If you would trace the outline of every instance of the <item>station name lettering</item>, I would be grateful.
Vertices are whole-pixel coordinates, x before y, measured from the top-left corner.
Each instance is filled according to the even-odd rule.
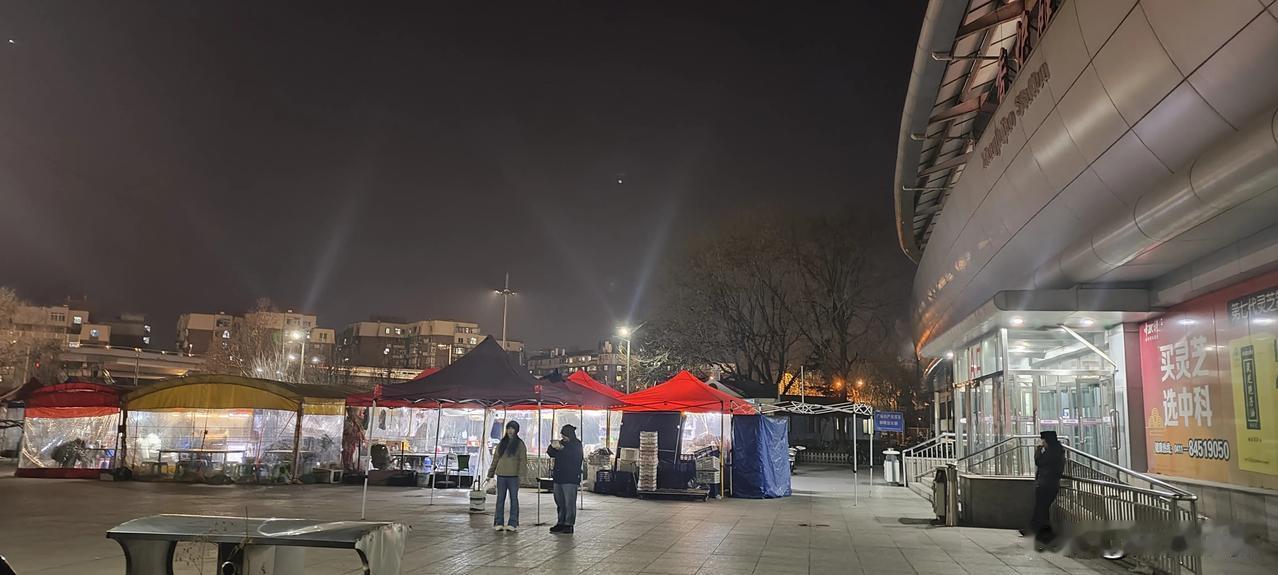
[[[1030,73],[1028,84],[1017,93],[1014,98],[1014,109],[1010,111],[1004,116],[994,121],[994,133],[991,140],[982,151],[982,161],[984,167],[988,167],[992,161],[1000,155],[1004,144],[1008,141],[1011,131],[1016,125],[1018,118],[1022,116],[1039,94],[1043,86],[1050,79],[1050,73],[1048,65],[1045,61],[1038,69]]]

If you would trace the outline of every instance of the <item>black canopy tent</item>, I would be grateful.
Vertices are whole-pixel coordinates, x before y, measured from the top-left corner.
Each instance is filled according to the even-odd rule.
[[[423,378],[392,386],[384,386],[381,398],[402,400],[417,403],[435,403],[442,417],[442,404],[472,405],[485,407],[484,429],[488,429],[487,412],[491,407],[538,406],[538,435],[541,430],[540,408],[548,403],[557,407],[586,407],[604,409],[621,406],[624,402],[588,388],[568,382],[538,379],[512,359],[491,335],[468,353],[449,366]],[[481,449],[480,469],[482,466],[485,449]],[[432,501],[435,484],[432,480]]]
[[[416,403],[429,402],[481,405],[485,407],[546,404],[603,409],[624,405],[621,401],[585,387],[559,380],[539,379],[511,359],[491,335],[471,351],[451,365],[421,379],[383,388],[382,398],[404,400]]]

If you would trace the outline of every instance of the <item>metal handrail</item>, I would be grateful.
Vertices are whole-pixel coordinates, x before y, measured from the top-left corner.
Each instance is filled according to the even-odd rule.
[[[1142,493],[1148,495],[1178,500],[1188,501],[1192,499],[1183,498],[1178,494],[1143,488],[1115,482],[1092,479],[1073,476],[1068,475],[1062,475],[1062,479],[1103,486]]]
[[[903,450],[902,453],[903,456],[912,456],[920,450],[926,448],[936,445],[940,445],[941,440],[947,439],[952,440],[956,437],[953,432],[944,432],[921,443]]]
[[[993,444],[957,459],[956,462],[960,468],[970,466],[970,464],[963,465],[965,462],[976,456],[997,448],[1014,441],[1018,442],[1024,439],[1038,439],[1038,435],[1014,435],[1003,439]],[[988,460],[988,458],[976,462],[978,464]]]
[[[1177,487],[1169,483],[1135,471],[1071,447],[1065,444],[1065,449],[1070,453],[1081,457],[1089,461],[1105,465],[1122,472],[1141,479],[1155,485],[1166,488],[1179,498],[1183,500],[1196,500],[1197,496],[1191,492]]]

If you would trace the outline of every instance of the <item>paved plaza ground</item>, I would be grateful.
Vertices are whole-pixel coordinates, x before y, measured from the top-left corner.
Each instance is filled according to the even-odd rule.
[[[881,485],[854,484],[848,468],[808,466],[795,479],[793,497],[771,500],[729,499],[705,502],[648,501],[587,494],[575,535],[559,537],[536,525],[536,496],[531,490],[523,490],[520,533],[493,533],[490,496],[488,515],[470,515],[462,491],[439,491],[429,506],[429,490],[381,487],[369,489],[368,518],[399,521],[413,526],[404,559],[404,574],[638,574],[991,574],[1055,575],[1124,572],[1114,563],[1033,552],[1029,544],[1008,530],[930,527],[930,505],[907,489]],[[185,513],[313,518],[325,520],[358,519],[361,489],[351,486],[213,486],[184,484],[0,478],[0,554],[7,556],[19,574],[120,574],[125,562],[117,543],[104,538],[105,530],[128,519],[158,513]],[[357,572],[358,563],[352,551],[309,551],[307,573],[330,574]],[[214,573],[211,560],[198,566],[199,550],[179,549],[183,573]],[[554,507],[550,495],[542,495],[541,519],[553,523]]]

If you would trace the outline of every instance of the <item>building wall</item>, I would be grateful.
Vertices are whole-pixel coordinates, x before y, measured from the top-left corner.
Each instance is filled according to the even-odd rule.
[[[920,263],[914,289],[916,327],[920,348],[1001,290],[1068,286],[1057,283],[1151,281],[1197,258],[1272,227],[1271,214],[1278,210],[1278,190],[1258,191],[1237,208],[1223,211],[1204,204],[1199,212],[1212,218],[1172,237],[1156,237],[1157,245],[1132,260],[1130,254],[1084,251],[1074,260],[1057,259],[1066,247],[1095,241],[1093,235],[1108,216],[1132,216],[1146,192],[1179,178],[1197,186],[1188,169],[1206,149],[1237,134],[1278,103],[1278,75],[1273,74],[1273,62],[1278,60],[1278,15],[1253,0],[1182,2],[1116,0],[1065,1],[980,139],[957,185],[951,190]],[[1146,222],[1147,231],[1164,224],[1151,215]]]

